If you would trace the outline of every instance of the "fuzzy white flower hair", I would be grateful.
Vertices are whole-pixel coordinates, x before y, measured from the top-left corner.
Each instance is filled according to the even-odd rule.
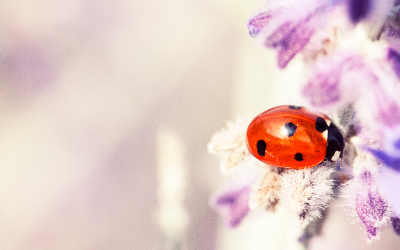
[[[334,182],[330,175],[335,171],[332,168],[332,163],[324,163],[323,165],[309,169],[297,170],[285,170],[281,178],[281,183],[280,196],[283,204],[286,204],[292,212],[294,216],[298,218],[301,226],[305,227],[313,220],[321,217],[321,210],[324,210],[328,206],[328,202],[333,198],[333,190]]]

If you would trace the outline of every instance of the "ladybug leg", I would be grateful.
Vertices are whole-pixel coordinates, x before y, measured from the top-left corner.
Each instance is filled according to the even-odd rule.
[[[339,159],[339,158],[343,158],[343,153],[345,144],[344,143],[344,139],[342,135],[336,126],[332,123],[329,125],[328,132],[327,146],[325,160],[330,161],[335,161]]]
[[[341,170],[343,168],[342,164],[344,155],[344,148],[341,152],[340,157],[341,160],[340,165]]]

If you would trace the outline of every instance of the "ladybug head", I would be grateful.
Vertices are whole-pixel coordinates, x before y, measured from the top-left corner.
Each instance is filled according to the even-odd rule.
[[[337,161],[339,158],[343,158],[343,154],[345,143],[344,145],[344,140],[342,135],[338,128],[332,123],[331,122],[328,128],[327,148],[325,158],[326,161]]]

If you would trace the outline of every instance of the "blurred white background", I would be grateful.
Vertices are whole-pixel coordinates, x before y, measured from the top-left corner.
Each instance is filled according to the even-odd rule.
[[[246,2],[191,1],[175,0],[169,1],[119,0],[75,0],[69,1],[31,0],[3,1],[0,10],[0,237],[1,249],[152,249],[162,246],[163,234],[158,225],[157,212],[160,205],[157,199],[157,135],[161,129],[172,131],[182,140],[184,147],[184,166],[188,183],[184,191],[185,200],[184,205],[188,213],[189,223],[183,235],[186,249],[213,249],[217,246],[216,233],[219,218],[208,206],[208,199],[220,179],[217,160],[207,154],[206,145],[213,133],[236,115],[234,97],[240,93],[235,86],[241,64],[238,59],[240,47],[250,43],[253,51],[258,50],[246,33],[246,19],[256,5]]]
[[[287,240],[297,235],[287,230],[291,222],[284,209],[276,214],[266,213],[250,216],[237,231],[222,230],[219,216],[208,207],[209,196],[225,181],[218,167],[218,160],[208,154],[206,146],[213,133],[238,115],[253,116],[273,106],[290,102],[299,104],[296,98],[298,88],[290,85],[293,79],[298,79],[301,66],[294,63],[283,73],[276,69],[273,53],[258,47],[247,34],[246,23],[251,13],[262,5],[262,1],[158,0],[74,0],[68,1],[52,0],[1,0],[0,11],[0,249],[94,249],[165,249],[165,232],[160,228],[158,216],[163,201],[160,180],[160,167],[164,161],[177,162],[182,172],[178,177],[177,200],[184,212],[182,240],[185,249],[298,249]],[[178,150],[170,151],[180,159],[165,159],[170,145],[157,145],[164,132],[176,136]],[[188,223],[185,227],[184,221],[186,212]]]

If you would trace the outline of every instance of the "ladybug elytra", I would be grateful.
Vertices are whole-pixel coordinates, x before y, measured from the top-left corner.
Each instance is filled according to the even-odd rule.
[[[328,116],[320,112],[305,107],[288,105],[283,105],[267,110],[260,114],[252,121],[248,127],[246,137],[246,144],[251,154],[261,161],[269,165],[285,168],[298,169],[302,169],[314,167],[324,161],[335,161],[339,158],[343,158],[344,140],[340,132]]]

